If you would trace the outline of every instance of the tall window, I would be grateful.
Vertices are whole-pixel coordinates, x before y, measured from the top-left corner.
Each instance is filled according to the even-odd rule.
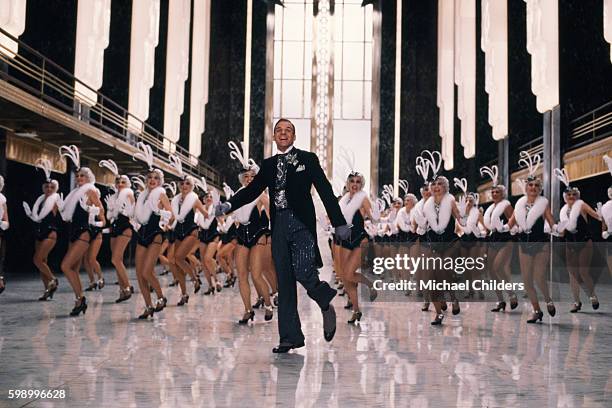
[[[296,147],[310,151],[311,124],[312,50],[313,26],[313,0],[289,0],[284,2],[285,8],[277,5],[275,9],[274,48],[274,95],[273,99],[274,111],[274,122],[282,117],[289,119],[295,124],[297,137]]]
[[[338,163],[338,155],[343,149],[353,152],[355,156],[356,170],[368,176],[370,172],[371,132],[372,41],[372,5],[361,7],[362,0],[336,0],[334,18],[335,27],[334,36],[334,111],[333,116],[334,138],[333,143],[334,163]],[[366,177],[366,187],[370,184]]]

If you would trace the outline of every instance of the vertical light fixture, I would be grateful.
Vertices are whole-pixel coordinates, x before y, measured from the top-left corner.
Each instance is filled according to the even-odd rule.
[[[604,6],[603,16],[604,20],[603,24],[604,28],[604,37],[607,42],[611,44],[610,59],[612,63],[612,0],[604,0],[603,8]]]
[[[400,160],[401,106],[401,73],[402,51],[402,0],[396,0],[396,50],[395,73],[395,106],[394,129],[394,149],[393,172],[393,177],[394,195],[398,196],[400,172]]]
[[[476,106],[476,7],[475,0],[463,0],[455,3],[455,83],[458,89],[457,104],[457,115],[461,122],[461,144],[464,148],[464,158],[474,158],[476,149],[475,142]]]
[[[331,177],[331,167],[333,140],[333,130],[331,125],[332,119],[332,106],[330,102],[333,92],[333,64],[332,45],[333,41],[332,30],[332,5],[330,0],[315,0],[315,51],[313,67],[314,82],[313,103],[315,113],[312,120],[311,132],[311,150],[315,152],[319,158],[322,167],[327,176]]]
[[[444,163],[444,169],[451,170],[454,166],[453,156],[454,140],[454,0],[438,0],[438,50],[437,73],[437,105],[439,108],[439,133],[442,147],[441,152]]]
[[[252,35],[252,16],[253,0],[247,0],[246,31],[245,71],[244,105],[244,126],[243,131],[244,153],[245,157],[249,157],[249,143],[250,137],[249,133],[250,127],[250,108],[251,86],[251,63],[252,59],[251,55]]]
[[[485,90],[488,95],[488,122],[491,126],[493,139],[498,141],[508,137],[508,61],[507,0],[482,0],[481,48],[485,53]]]
[[[165,97],[164,106],[164,135],[171,141],[175,143],[180,139],[180,118],[184,110],[184,100],[185,82],[189,74],[189,34],[191,15],[191,0],[174,0],[169,2],[166,65]],[[166,147],[171,150],[175,147],[171,145]]]
[[[531,56],[531,89],[536,98],[537,110],[541,113],[551,110],[559,104],[559,44],[558,21],[558,0],[524,0],[527,4],[527,50]]]
[[[74,76],[89,87],[87,87],[76,81],[74,92],[76,98],[86,105],[92,106],[97,103],[97,96],[96,91],[102,86],[103,80],[104,52],[109,43],[110,19],[111,0],[81,0],[78,2]]]
[[[148,119],[149,111],[149,100],[150,90],[154,83],[155,49],[158,44],[159,36],[160,0],[133,0],[132,7],[130,53],[129,90],[128,110],[130,114],[128,118],[128,126],[130,131],[134,133],[142,132],[142,123]]]
[[[4,0],[0,2],[0,26],[7,32],[17,38],[24,32],[26,21],[26,0]],[[0,52],[13,58],[18,51],[18,43],[1,34],[0,35]]]

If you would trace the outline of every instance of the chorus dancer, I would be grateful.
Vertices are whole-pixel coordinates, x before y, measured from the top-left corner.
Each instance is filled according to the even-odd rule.
[[[8,212],[6,204],[6,197],[1,192],[4,187],[4,177],[0,175],[0,254],[2,251],[2,246],[4,243],[4,231],[9,228],[8,216]],[[4,291],[6,286],[6,282],[4,276],[0,275],[0,294]],[[4,264],[4,259],[1,259],[2,265]]]
[[[583,289],[590,300],[593,310],[599,309],[599,301],[595,293],[595,286],[590,274],[590,268],[593,252],[592,238],[589,229],[589,216],[599,221],[601,217],[586,203],[580,199],[580,190],[576,187],[571,186],[569,178],[565,169],[554,168],[553,173],[565,186],[563,197],[565,204],[561,209],[557,231],[565,243],[566,266],[569,274],[570,286],[575,303],[569,313],[577,313],[583,307],[580,298],[580,281],[583,285]]]
[[[219,242],[216,256],[217,262],[226,275],[224,287],[233,287],[237,279],[235,271],[235,267],[234,256],[237,243],[236,229],[237,229],[233,216],[230,215],[226,216],[218,217],[219,221],[218,227],[220,234],[220,242]],[[230,198],[234,193],[230,186],[223,182],[223,188],[226,200]]]
[[[477,258],[480,251],[479,245],[480,241],[485,235],[481,230],[483,218],[479,206],[479,194],[477,193],[468,191],[468,184],[466,178],[454,178],[454,184],[462,193],[457,204],[459,211],[460,219],[459,228],[461,235],[459,239],[461,256],[467,259],[469,258],[473,259]],[[479,270],[474,269],[465,271],[463,278],[469,281],[479,280]],[[473,298],[475,293],[474,289],[470,287],[465,297],[466,299]],[[484,293],[479,289],[479,298],[484,300]]]
[[[216,289],[218,293],[222,290],[222,286],[217,277],[217,264],[214,257],[220,239],[220,235],[217,227],[218,221],[214,214],[214,207],[221,200],[218,193],[214,188],[209,189],[204,178],[201,181],[201,186],[204,192],[202,203],[208,216],[204,216],[198,213],[197,222],[200,228],[198,235],[199,243],[200,262],[203,266],[205,277],[209,287],[208,291]]]
[[[165,270],[171,272],[172,276],[172,282],[169,283],[169,287],[173,287],[179,285],[179,273],[177,270],[175,259],[175,235],[173,226],[167,224],[164,228],[162,246],[158,260]],[[168,183],[164,183],[163,187],[166,191],[167,196],[170,202],[177,194],[178,187],[175,181]],[[163,275],[163,272],[159,275]]]
[[[426,234],[428,228],[427,224],[427,220],[423,212],[423,207],[425,203],[431,196],[429,174],[431,167],[426,159],[419,155],[416,159],[416,163],[415,167],[417,174],[423,178],[423,184],[419,191],[421,198],[416,204],[411,212],[411,219],[416,236],[415,243],[412,247],[410,253],[412,258],[416,258],[429,253]],[[417,282],[423,281],[428,273],[424,268],[420,268],[415,274],[415,278]],[[430,301],[426,296],[420,310],[425,312],[429,311]],[[424,291],[419,288],[416,295],[423,296]],[[442,307],[446,308],[445,303]]]
[[[95,177],[90,168],[80,166],[80,156],[78,148],[74,145],[61,146],[59,150],[60,156],[66,157],[72,161],[76,170],[76,186],[59,206],[60,212],[63,220],[70,223],[70,241],[68,249],[61,263],[61,269],[68,280],[76,296],[75,306],[70,313],[71,316],[78,316],[82,311],[84,315],[87,309],[87,301],[84,295],[78,269],[83,258],[87,254],[93,235],[92,227],[101,227],[104,222],[103,206],[95,186]],[[100,221],[95,221],[98,216]]]
[[[35,249],[33,262],[39,271],[45,289],[43,294],[38,300],[42,301],[51,300],[58,287],[59,283],[48,264],[48,256],[57,243],[58,231],[61,224],[61,218],[58,205],[61,201],[61,197],[58,193],[59,183],[51,177],[52,162],[48,159],[39,158],[36,162],[36,167],[42,169],[45,175],[45,181],[42,186],[43,194],[38,197],[31,209],[27,203],[23,201],[23,207],[26,215],[34,222],[35,238]]]
[[[162,171],[153,167],[154,158],[151,147],[139,141],[138,146],[139,151],[133,157],[145,161],[148,166],[148,171],[146,181],[146,189],[140,193],[136,201],[135,215],[140,227],[138,231],[138,239],[136,251],[136,274],[138,279],[139,287],[145,303],[145,309],[138,319],[146,319],[163,310],[167,304],[167,300],[164,296],[159,282],[155,274],[154,268],[161,250],[163,232],[166,227],[174,221],[171,205],[163,186],[164,180],[164,175]],[[151,287],[155,291],[157,298],[154,306],[151,296]]]
[[[254,321],[255,312],[251,300],[251,291],[248,277],[250,273],[257,292],[264,298],[264,318],[266,322],[273,318],[273,309],[267,284],[263,276],[262,260],[266,237],[265,232],[266,226],[261,224],[260,207],[265,205],[265,196],[262,191],[253,201],[237,209],[233,213],[236,220],[239,224],[237,228],[237,246],[235,258],[239,281],[239,287],[245,310],[243,317],[237,323],[242,324],[247,324],[249,320]],[[242,167],[238,177],[242,187],[235,193],[237,194],[248,186],[259,171],[259,167],[250,159],[244,157],[241,151],[234,142],[229,142],[230,150],[230,157],[238,160]]]
[[[90,281],[90,285],[84,291],[101,290],[105,285],[105,280],[104,280],[101,267],[97,259],[99,253],[103,242],[102,232],[105,221],[97,215],[95,218],[95,223],[91,225],[91,234],[92,236],[89,247],[83,258],[83,263]],[[96,186],[96,192],[99,198],[101,196],[101,192]]]
[[[555,316],[557,310],[551,297],[547,277],[548,271],[549,245],[550,240],[548,230],[552,226],[551,232],[556,232],[557,226],[554,221],[547,199],[541,195],[542,189],[542,182],[536,175],[541,159],[539,155],[531,156],[527,151],[521,151],[519,163],[528,167],[528,175],[524,189],[524,196],[519,199],[515,205],[515,210],[504,231],[509,230],[515,234],[519,242],[519,257],[522,279],[528,296],[533,308],[532,316],[526,323],[535,323],[542,320],[543,314],[540,308],[536,286],[540,289],[547,305],[547,309],[550,316]]]
[[[399,252],[408,256],[411,256],[413,248],[416,244],[416,240],[418,239],[418,234],[416,234],[416,229],[413,224],[413,219],[412,212],[418,201],[415,195],[408,192],[408,183],[404,180],[400,180],[400,186],[404,193],[403,204],[402,208],[398,211],[395,221],[395,224],[398,231],[397,241],[400,245]],[[405,275],[407,274],[402,272],[401,276],[414,282],[414,273],[408,272],[409,276]],[[411,294],[410,290],[406,290],[406,297]]]
[[[191,176],[185,174],[182,169],[182,163],[179,157],[171,154],[170,158],[171,164],[176,170],[180,177],[179,186],[179,193],[172,199],[171,203],[172,209],[175,219],[173,226],[175,238],[174,259],[178,274],[179,284],[181,288],[182,296],[177,306],[181,306],[187,303],[189,298],[185,289],[185,279],[187,275],[191,276],[194,286],[194,293],[197,293],[201,287],[201,282],[192,264],[188,262],[187,257],[198,242],[198,227],[195,221],[195,215],[197,211],[205,217],[208,215],[198,196],[194,191],[196,184],[196,180]]]
[[[602,220],[602,238],[604,242],[612,243],[612,185],[607,189],[608,201],[604,204],[598,203],[597,210]],[[612,249],[610,245],[607,245],[607,263],[609,272],[612,273]],[[603,159],[606,164],[611,175],[612,175],[612,158],[604,154]]]
[[[130,178],[126,175],[121,175],[115,162],[109,159],[100,161],[98,165],[111,171],[115,177],[114,182],[114,192],[105,198],[107,211],[107,215],[110,225],[110,235],[111,261],[116,271],[119,285],[119,296],[114,303],[120,303],[130,299],[133,292],[133,288],[130,284],[126,268],[124,262],[124,255],[134,233],[134,229],[132,224],[134,215],[135,199]]]
[[[486,210],[483,216],[483,222],[487,233],[486,240],[488,247],[488,259],[492,266],[488,270],[490,276],[493,280],[510,282],[512,281],[511,270],[511,260],[513,256],[513,247],[512,243],[513,239],[506,226],[513,214],[514,210],[507,198],[507,192],[506,188],[503,184],[499,184],[499,171],[497,165],[480,167],[480,173],[482,177],[488,176],[491,180],[492,186],[490,192],[492,203]],[[505,311],[507,304],[504,298],[503,290],[495,290],[498,301],[491,312],[496,312]],[[510,289],[507,293],[510,304],[512,311],[518,307],[518,299],[516,293]]]
[[[461,217],[454,196],[449,193],[449,182],[447,178],[438,174],[442,163],[441,154],[437,151],[424,151],[430,157],[426,160],[434,173],[430,187],[432,195],[423,205],[423,213],[428,228],[426,234],[427,244],[431,253],[443,258],[452,257],[454,253],[453,243],[458,240],[455,228]],[[445,309],[444,292],[434,290],[430,294],[436,313],[431,325],[441,325],[445,314],[441,312]],[[436,269],[429,273],[430,277],[439,282],[454,280],[453,272],[447,272]],[[460,314],[460,305],[453,290],[449,292],[452,303],[452,315]]]
[[[337,238],[346,240],[350,231],[344,220],[331,186],[324,173],[315,154],[294,148],[293,144],[296,138],[294,125],[288,119],[279,119],[274,127],[274,139],[279,153],[265,160],[260,171],[251,182],[228,201],[216,207],[216,216],[235,210],[256,200],[267,187],[271,193],[270,206],[272,233],[272,250],[279,287],[278,323],[280,342],[278,346],[273,349],[273,353],[286,353],[292,349],[303,347],[305,343],[297,308],[297,293],[296,280],[302,284],[310,298],[316,302],[322,312],[324,340],[332,341],[336,331],[336,315],[334,307],[331,303],[337,292],[318,276],[317,269],[323,265],[317,243],[316,218],[311,193],[312,185],[316,188],[335,229]]]
[[[366,285],[369,289],[369,295],[370,301],[374,301],[379,293],[374,289],[373,283],[362,274],[357,272],[361,265],[362,246],[369,241],[369,236],[365,229],[364,222],[366,218],[376,221],[380,218],[380,214],[370,201],[367,194],[363,189],[365,185],[365,179],[362,174],[354,170],[354,159],[350,163],[351,171],[348,176],[346,182],[348,192],[341,198],[339,205],[346,222],[350,227],[350,236],[338,241],[340,248],[340,257],[339,270],[341,278],[344,283],[349,300],[352,305],[352,315],[347,323],[354,324],[362,319],[362,314],[359,304],[359,298],[357,290],[358,284]]]

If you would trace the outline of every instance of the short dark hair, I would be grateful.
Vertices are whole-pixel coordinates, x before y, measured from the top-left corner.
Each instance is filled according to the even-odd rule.
[[[288,123],[292,126],[294,134],[295,132],[295,125],[288,119],[284,118],[280,118],[276,123],[273,129],[274,131],[279,124],[279,123],[283,122],[287,122]]]

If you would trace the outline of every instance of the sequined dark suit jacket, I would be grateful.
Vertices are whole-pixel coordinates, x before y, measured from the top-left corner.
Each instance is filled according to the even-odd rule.
[[[314,185],[322,201],[333,226],[335,227],[346,224],[331,186],[321,167],[317,156],[313,153],[294,148],[288,154],[294,158],[289,160],[287,172],[286,195],[288,205],[293,211],[295,215],[307,228],[312,234],[317,243],[315,211],[310,188]],[[271,227],[274,228],[276,208],[274,203],[275,191],[275,183],[278,155],[276,155],[264,160],[259,172],[248,186],[238,192],[229,200],[232,211],[258,198],[263,191],[268,187],[270,196]],[[322,263],[319,249],[316,245],[316,267],[321,267]]]

